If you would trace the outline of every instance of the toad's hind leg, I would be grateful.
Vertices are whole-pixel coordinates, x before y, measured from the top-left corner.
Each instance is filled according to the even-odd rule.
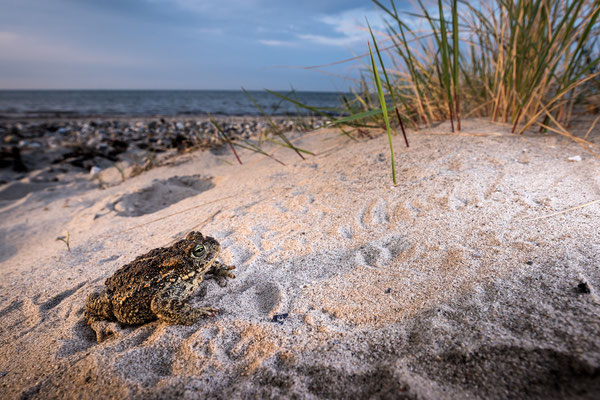
[[[114,318],[113,308],[111,300],[106,290],[100,291],[95,291],[89,294],[86,303],[85,314],[89,321],[102,320],[113,320]]]
[[[183,286],[173,286],[167,289],[164,289],[155,295],[151,302],[151,310],[159,319],[168,323],[173,324],[191,325],[201,318],[204,317],[214,316],[219,310],[209,307],[203,307],[195,308],[186,303],[187,296],[184,295],[187,288]]]

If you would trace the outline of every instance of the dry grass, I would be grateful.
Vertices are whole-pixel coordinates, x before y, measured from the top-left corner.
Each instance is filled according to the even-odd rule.
[[[488,117],[491,121],[511,124],[513,133],[521,134],[534,127],[566,136],[600,158],[587,138],[597,120],[584,137],[575,136],[567,130],[575,112],[588,106],[594,97],[600,96],[600,22],[600,2],[596,0],[447,0],[424,4],[422,0],[417,0],[417,12],[400,14],[393,0],[387,2],[372,0],[386,19],[386,31],[373,33],[369,27],[379,64],[375,63],[371,52],[371,62],[366,64],[359,80],[338,109],[322,109],[303,104],[288,96],[270,91],[277,96],[317,115],[344,115],[329,124],[338,127],[348,136],[359,134],[366,128],[387,129],[391,121],[386,110],[394,108],[398,123],[404,134],[404,123],[415,128],[450,119],[452,132],[461,130],[461,117]],[[281,144],[300,152],[285,141]],[[386,45],[378,46],[376,38]],[[379,76],[386,78],[384,86]]]

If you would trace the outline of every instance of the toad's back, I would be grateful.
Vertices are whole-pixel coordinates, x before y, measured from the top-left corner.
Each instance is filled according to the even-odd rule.
[[[180,252],[172,248],[158,248],[138,257],[130,263],[125,265],[118,270],[104,282],[108,291],[114,292],[131,291],[134,287],[155,286],[163,279],[175,271],[182,273],[192,268]]]

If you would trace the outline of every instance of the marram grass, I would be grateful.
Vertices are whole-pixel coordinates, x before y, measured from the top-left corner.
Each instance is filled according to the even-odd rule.
[[[392,128],[386,104],[388,100],[397,113],[398,125],[403,129],[403,120],[416,129],[437,121],[450,120],[453,131],[461,129],[460,118],[485,117],[492,121],[511,124],[514,133],[521,134],[534,127],[567,136],[592,152],[593,144],[568,132],[569,123],[577,109],[591,97],[600,95],[600,0],[439,0],[427,3],[417,0],[417,12],[399,12],[394,1],[372,0],[385,19],[386,31],[376,33],[380,43],[387,43],[381,50],[373,30],[368,26],[379,63],[378,68],[370,45],[365,43],[370,61],[351,91],[352,96],[344,97],[339,109],[319,109],[278,93],[272,93],[318,115],[341,115],[328,126],[338,126],[347,135],[366,127],[386,127],[392,158],[392,180],[396,183],[391,136]],[[379,71],[386,81],[383,86]],[[384,67],[384,58],[391,67]]]

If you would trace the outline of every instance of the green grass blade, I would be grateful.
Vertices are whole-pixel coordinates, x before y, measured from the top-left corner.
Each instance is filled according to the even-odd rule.
[[[454,132],[453,115],[452,108],[453,110],[453,105],[451,87],[451,78],[449,48],[446,25],[443,8],[442,0],[438,0],[438,6],[440,17],[440,28],[441,46],[440,50],[442,55],[442,72],[443,80],[448,100],[448,106],[450,113],[450,119],[452,128],[452,132]],[[432,29],[434,26],[433,21],[432,23]]]
[[[347,124],[347,123],[379,115],[383,113],[382,109],[375,109],[344,117],[335,120],[331,122],[328,126],[333,126],[341,124]]]
[[[321,109],[307,105],[289,97],[274,91],[266,89],[267,92],[272,94],[292,103],[299,107],[303,108],[316,113],[324,117],[331,118],[331,115],[324,112]],[[347,131],[340,127],[341,132],[352,140],[356,141],[356,139],[350,135]]]
[[[392,175],[394,187],[397,185],[396,179],[395,166],[394,155],[392,143],[391,131],[384,94],[381,82],[371,48],[369,43],[369,49],[372,67],[377,89],[380,105],[381,103],[381,109],[385,123],[387,132],[391,156]]]
[[[255,106],[263,115],[267,120],[272,129],[286,144],[289,148],[294,150],[301,158],[301,159],[305,160],[304,156],[301,154],[300,150],[291,143],[283,133],[281,130],[268,114],[260,107],[245,88],[242,87],[242,89],[247,96]]]
[[[458,93],[460,93],[459,74],[459,38],[458,17],[457,0],[452,0],[452,19],[453,59],[452,73],[453,85],[453,97],[455,109],[455,114],[457,122],[457,130],[461,131],[460,112],[460,104],[458,96]]]
[[[243,145],[239,143],[235,143],[235,146],[250,150],[257,153],[261,154],[270,158],[282,165],[286,165],[284,163],[274,157],[263,150],[259,147],[255,145],[243,138],[238,138],[246,144]],[[222,128],[218,122],[211,117],[210,121],[215,127],[222,136],[227,136]]]
[[[383,72],[386,83],[386,85],[392,99],[393,104],[403,135],[405,142],[407,148],[409,145],[404,128],[404,126],[400,115],[392,86],[390,83],[387,72],[384,65],[377,43],[367,18],[366,21],[370,32],[378,58],[380,64]]]

